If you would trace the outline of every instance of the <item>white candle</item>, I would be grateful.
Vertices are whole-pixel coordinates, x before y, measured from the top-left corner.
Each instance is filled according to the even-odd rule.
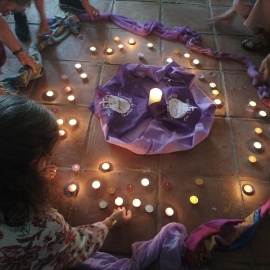
[[[66,80],[68,79],[68,76],[66,75],[61,75],[61,79],[65,81]]]
[[[144,55],[141,51],[140,53],[139,51],[138,56],[139,59],[143,59],[144,57]]]
[[[259,113],[260,116],[265,117],[267,114],[265,111],[261,110]]]
[[[149,213],[153,212],[154,209],[152,205],[146,205],[145,207],[145,211]]]
[[[216,84],[213,82],[212,82],[208,85],[212,88],[216,88]]]
[[[113,49],[111,48],[107,48],[106,52],[108,53],[106,54],[112,54],[113,53]]]
[[[76,69],[79,70],[81,69],[81,64],[80,63],[76,63],[75,66]]]
[[[258,128],[254,128],[256,129],[254,130],[256,134],[262,134],[262,132],[263,132],[261,128],[257,127]]]
[[[216,105],[221,105],[221,100],[219,99],[215,99],[214,102]]]
[[[256,102],[254,101],[250,101],[249,104],[249,106],[254,107],[256,107]]]
[[[76,172],[78,172],[80,169],[80,165],[78,164],[73,164],[72,166],[72,170]]]
[[[77,120],[75,119],[70,119],[69,121],[69,125],[74,126],[77,124]]]
[[[46,92],[46,95],[49,97],[53,97],[54,96],[54,92],[51,90],[50,90]]]
[[[92,46],[91,48],[90,46],[90,50],[92,53],[96,52],[96,47]]]
[[[165,209],[165,214],[168,216],[172,216],[174,214],[174,210],[171,208],[169,207]]]
[[[74,101],[75,99],[74,95],[70,95],[67,97],[68,101]]]
[[[261,143],[259,142],[254,142],[254,147],[257,149],[261,149],[262,147]]]
[[[254,189],[253,186],[246,184],[242,186],[243,193],[245,193],[247,195],[252,195],[254,193]]]
[[[86,79],[87,78],[87,74],[86,73],[82,73],[81,75],[80,73],[80,77],[83,79]]]
[[[141,205],[141,201],[138,199],[134,199],[132,203],[134,207],[139,207]]]
[[[59,136],[62,137],[66,134],[65,130],[59,130]]]
[[[220,92],[216,89],[212,90],[212,92],[213,95],[218,95],[219,93]]]
[[[193,195],[191,196],[190,197],[190,202],[193,204],[197,204],[199,200],[197,196]]]
[[[136,41],[132,38],[131,39],[130,38],[128,42],[131,46],[132,45],[136,44]]]
[[[198,74],[198,77],[200,80],[204,79],[204,74]]]
[[[124,48],[123,44],[119,44],[118,47],[119,49],[123,49]]]
[[[188,59],[190,58],[190,54],[186,53],[185,52],[184,56],[187,60]]]
[[[255,163],[257,160],[255,156],[252,155],[248,157],[248,158],[251,163]]]
[[[150,90],[149,101],[149,105],[153,103],[160,102],[162,97],[162,91],[158,88],[154,88]]]
[[[121,206],[123,203],[123,199],[121,197],[117,197],[115,200],[115,204],[118,206]]]
[[[102,209],[106,208],[108,204],[105,200],[101,200],[99,203],[99,207]]]
[[[147,46],[149,49],[153,48],[153,43],[148,43]]]
[[[193,62],[194,65],[198,65],[200,63],[198,59],[194,59]]]
[[[173,59],[172,58],[168,58],[167,57],[166,62],[169,63],[173,62]]]
[[[103,162],[101,166],[102,170],[107,171],[110,169],[110,164],[108,162],[104,162],[104,164]]]
[[[95,189],[98,189],[100,186],[101,185],[99,181],[97,180],[96,180],[92,183],[92,187]]]
[[[74,192],[78,189],[77,188],[76,184],[70,184],[68,187],[68,191],[70,192]]]
[[[144,177],[141,181],[141,184],[144,186],[148,186],[149,184],[149,179],[145,178]]]
[[[56,120],[58,125],[62,125],[64,122],[65,121],[61,118],[60,118]]]

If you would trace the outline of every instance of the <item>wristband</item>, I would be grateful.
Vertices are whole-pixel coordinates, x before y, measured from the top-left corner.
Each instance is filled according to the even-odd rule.
[[[25,50],[21,47],[19,49],[13,52],[14,53],[12,54],[16,56]]]

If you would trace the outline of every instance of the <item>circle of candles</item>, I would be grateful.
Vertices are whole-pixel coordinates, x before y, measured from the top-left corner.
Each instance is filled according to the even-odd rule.
[[[131,184],[127,184],[126,190],[127,188],[128,191],[132,191],[134,188],[135,187]]]
[[[257,160],[255,156],[252,155],[248,157],[248,158],[251,163],[255,163]]]
[[[80,169],[80,165],[78,164],[73,164],[72,166],[72,170],[76,172],[78,172]]]
[[[114,37],[114,41],[118,43],[119,41],[120,43],[120,37],[116,36]]]
[[[169,190],[172,189],[172,186],[170,182],[165,182],[163,185],[165,189]]]
[[[92,183],[92,187],[95,189],[98,189],[100,186],[101,185],[99,181],[97,180],[96,180]]]
[[[263,132],[261,128],[257,127],[258,128],[254,128],[256,129],[254,130],[256,134],[262,134],[262,132]]]
[[[136,41],[132,38],[130,38],[128,42],[130,45],[135,45],[136,43]]]
[[[174,54],[179,54],[180,52],[180,50],[178,49],[174,49]]]
[[[255,191],[254,187],[248,184],[246,184],[242,186],[242,190],[244,194],[249,195],[253,195]]]
[[[56,121],[58,125],[62,125],[64,122],[65,121],[61,118],[57,119]]]
[[[81,75],[80,73],[80,77],[83,79],[86,79],[87,78],[87,74],[86,73],[82,73]]]
[[[102,163],[101,166],[102,170],[107,171],[110,169],[110,163],[106,162]]]
[[[249,106],[254,107],[256,107],[256,102],[254,101],[250,101],[249,104]]]
[[[199,200],[197,196],[193,195],[191,196],[190,197],[190,202],[193,204],[197,204]]]
[[[262,147],[261,143],[259,142],[254,142],[254,147],[257,149],[261,149]]]
[[[153,103],[160,102],[162,97],[162,91],[158,88],[154,88],[150,90],[149,99],[149,105]]]
[[[70,119],[69,121],[69,125],[74,126],[77,124],[77,120],[75,119]]]
[[[219,99],[215,99],[214,102],[216,105],[221,105],[221,100]]]
[[[75,96],[74,95],[70,95],[67,97],[68,101],[74,101],[75,100]]]
[[[59,130],[59,136],[62,137],[66,134],[65,130]]]
[[[113,53],[113,49],[111,48],[107,48],[106,53],[108,54],[112,54]]]
[[[190,58],[190,54],[189,53],[185,53],[184,56],[187,60],[188,59]]]
[[[198,74],[198,77],[200,80],[204,79],[204,74]]]
[[[140,53],[139,51],[138,56],[139,59],[143,59],[144,57],[144,55],[141,51]]]
[[[216,83],[212,82],[208,85],[212,88],[216,88]]]
[[[66,93],[70,93],[72,90],[72,88],[68,86],[64,88],[64,89]]]
[[[149,49],[153,48],[153,43],[148,43],[147,46]]]
[[[117,197],[115,200],[115,204],[118,206],[121,206],[123,203],[123,199],[121,197]]]
[[[114,194],[115,192],[115,187],[111,186],[107,188],[107,192],[110,194]]]
[[[268,114],[264,111],[262,109],[260,112],[259,110],[259,115],[263,117],[264,117]]]
[[[169,207],[165,209],[165,214],[168,216],[172,216],[174,214],[174,210],[170,207]]]
[[[172,58],[168,58],[167,57],[166,62],[169,63],[173,62],[173,59]]]
[[[54,92],[51,90],[50,90],[46,92],[46,95],[49,97],[53,97],[54,96]]]
[[[153,212],[154,209],[152,205],[146,205],[145,207],[145,211],[149,213]]]
[[[123,49],[124,48],[123,44],[119,44],[118,47],[119,49]]]
[[[102,209],[106,208],[108,204],[105,200],[101,200],[99,203],[99,207]]]
[[[144,178],[141,180],[141,184],[144,186],[148,186],[150,181],[148,180],[150,179]]]
[[[68,79],[68,76],[66,75],[61,75],[61,79],[65,81],[66,80]]]
[[[78,71],[79,70],[81,69],[81,64],[77,63],[76,62],[75,67]]]
[[[194,59],[193,62],[194,65],[198,65],[200,63],[198,59]]]
[[[138,199],[134,199],[132,203],[134,207],[139,207],[141,205],[141,201]]]
[[[219,91],[217,89],[213,89],[212,92],[213,95],[218,95],[219,93]]]
[[[92,46],[91,48],[90,46],[90,50],[92,53],[96,52],[96,47]]]
[[[203,179],[201,178],[196,178],[195,181],[196,185],[202,185],[203,183]]]
[[[76,191],[77,189],[77,188],[76,184],[70,184],[68,187],[68,191],[71,192],[71,193]]]

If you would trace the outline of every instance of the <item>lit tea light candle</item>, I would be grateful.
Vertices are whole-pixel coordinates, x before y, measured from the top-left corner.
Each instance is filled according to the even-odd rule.
[[[199,63],[200,63],[198,59],[194,59],[193,62],[194,65],[199,65]]]
[[[113,53],[113,49],[111,48],[107,48],[106,53],[108,54],[112,54]]]
[[[149,105],[153,103],[160,102],[162,97],[162,91],[158,88],[154,88],[150,90],[149,101]]]
[[[87,78],[87,74],[85,73],[81,73],[80,76],[82,79],[86,79]]]
[[[120,37],[116,36],[115,35],[114,40],[115,42],[119,43],[120,41]]]
[[[144,186],[148,186],[150,181],[148,180],[150,179],[144,178],[141,180],[141,184]]]
[[[219,95],[219,91],[217,89],[213,89],[212,92],[213,95]]]
[[[262,134],[262,132],[263,132],[261,128],[257,127],[258,128],[254,128],[256,129],[254,130],[256,134]]]
[[[128,43],[131,45],[135,45],[136,43],[136,41],[132,38],[130,39],[129,39]]]
[[[174,214],[174,210],[170,207],[169,207],[165,209],[165,214],[168,216],[172,216]]]
[[[134,199],[132,203],[134,207],[139,207],[141,205],[141,201],[138,199]]]
[[[80,169],[80,165],[78,164],[73,164],[72,166],[72,170],[76,172],[78,172]]]
[[[67,100],[71,102],[75,100],[75,96],[74,95],[70,95],[66,98],[69,99]]]
[[[95,189],[101,188],[100,187],[101,185],[99,181],[97,180],[96,180],[92,183],[92,187]]]
[[[70,119],[69,121],[69,125],[74,126],[77,124],[77,120],[75,119]]]
[[[204,74],[198,74],[198,79],[202,80],[203,78],[204,80]]]
[[[65,136],[66,133],[65,130],[59,130],[59,136],[61,137]]]
[[[153,48],[153,43],[148,43],[147,46],[149,49]]]
[[[190,202],[193,204],[197,204],[199,200],[197,196],[193,195],[191,196],[190,197]]]
[[[196,185],[202,185],[203,183],[203,179],[201,178],[196,178],[195,181]]]
[[[254,147],[257,149],[261,149],[262,148],[262,144],[259,142],[254,142]]]
[[[178,55],[180,52],[180,50],[178,49],[174,49],[174,54]]]
[[[248,184],[246,184],[242,186],[242,190],[244,194],[249,195],[253,195],[255,191],[254,187]]]
[[[123,44],[119,44],[118,47],[119,49],[123,49],[124,48]]]
[[[144,55],[141,51],[140,53],[139,51],[138,56],[139,59],[143,59],[144,57]]]
[[[115,192],[115,187],[110,186],[110,187],[107,188],[107,192],[110,194],[114,194]]]
[[[212,88],[216,88],[216,83],[212,82],[208,85]]]
[[[185,53],[184,56],[187,60],[188,59],[190,58],[190,54],[189,53]]]
[[[72,90],[72,88],[68,86],[64,88],[64,89],[66,93],[70,93]]]
[[[222,103],[220,99],[215,99],[214,102],[216,105],[221,105],[221,103]]]
[[[264,111],[262,109],[260,112],[259,110],[259,115],[263,117],[264,117],[268,114]]]
[[[115,204],[118,206],[121,206],[123,203],[123,199],[121,197],[117,197],[115,200]]]
[[[68,187],[68,191],[72,193],[76,191],[77,189],[77,185],[75,184],[70,184]]]
[[[61,118],[57,119],[56,121],[58,125],[62,125],[64,122],[65,121]]]
[[[255,163],[257,160],[255,156],[252,155],[248,157],[248,158],[251,163]]]
[[[173,62],[173,59],[172,58],[168,58],[167,57],[166,62],[169,63]]]
[[[92,46],[91,48],[90,46],[90,51],[93,53],[95,53],[97,49],[95,48],[97,47]]]
[[[145,211],[149,213],[153,212],[154,208],[152,205],[146,205],[145,207]]]
[[[254,101],[250,101],[249,104],[249,106],[254,108],[255,106],[256,108],[256,102]]]
[[[49,97],[53,97],[54,96],[54,92],[51,90],[50,90],[46,92],[46,96]]]
[[[75,67],[77,70],[81,70],[81,66],[82,68],[81,64],[77,63],[76,62]]]
[[[99,207],[102,209],[106,208],[108,204],[105,200],[101,200],[99,203]]]
[[[111,166],[110,163],[106,162],[105,162],[101,164],[101,169],[104,171],[108,171],[109,170]]]

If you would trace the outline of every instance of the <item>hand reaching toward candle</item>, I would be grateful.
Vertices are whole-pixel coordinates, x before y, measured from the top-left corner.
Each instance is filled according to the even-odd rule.
[[[85,9],[89,15],[92,22],[93,20],[94,22],[94,16],[98,16],[100,13],[98,9],[97,9],[93,6],[89,4],[88,0],[82,0],[82,4]]]
[[[110,217],[106,218],[104,221],[104,222],[107,226],[109,229],[110,230],[117,222],[117,224],[121,224],[126,222],[132,219],[132,214],[130,210],[126,210],[126,208],[124,207],[117,207],[119,208],[115,209],[114,210]]]

